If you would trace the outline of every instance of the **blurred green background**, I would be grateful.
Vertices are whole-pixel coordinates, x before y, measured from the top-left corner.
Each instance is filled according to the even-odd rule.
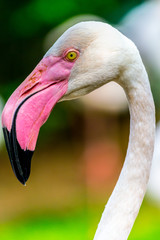
[[[117,180],[123,163],[127,146],[129,130],[129,114],[127,110],[120,113],[106,113],[102,111],[87,110],[81,102],[76,100],[69,102],[58,103],[45,125],[41,128],[36,150],[33,157],[31,175],[26,187],[22,186],[17,180],[13,174],[5,148],[3,143],[0,150],[0,240],[22,239],[27,240],[37,239],[68,240],[72,239],[79,240],[89,240],[93,239],[101,214]],[[145,1],[109,0],[43,0],[0,0],[1,39],[1,48],[0,95],[5,103],[14,90],[26,77],[33,69],[44,55],[44,44],[47,33],[73,16],[84,14],[90,14],[99,16],[109,23],[116,25],[128,11]],[[141,210],[130,235],[129,240],[143,240],[160,239],[160,208],[145,197]],[[96,131],[90,135],[89,126]],[[107,127],[101,130],[101,124]]]

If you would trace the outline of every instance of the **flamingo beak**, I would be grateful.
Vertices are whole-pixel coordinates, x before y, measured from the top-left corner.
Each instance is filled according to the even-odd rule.
[[[43,58],[33,71],[17,89],[16,89],[7,102],[2,113],[2,125],[7,149],[12,167],[15,174],[19,181],[24,185],[28,179],[30,174],[31,160],[36,144],[40,127],[45,123],[49,116],[52,109],[62,96],[66,93],[68,85],[68,81],[74,62],[68,62],[61,57],[48,56]]]

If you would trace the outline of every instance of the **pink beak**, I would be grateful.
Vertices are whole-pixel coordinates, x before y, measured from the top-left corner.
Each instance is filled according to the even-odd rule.
[[[15,174],[19,181],[23,184],[28,180],[30,173],[31,160],[36,144],[40,127],[45,123],[49,116],[54,106],[65,93],[66,93],[68,85],[68,81],[74,62],[69,62],[61,57],[48,56],[48,57],[43,58],[33,71],[17,89],[16,89],[7,102],[4,108],[2,115],[2,125],[7,149],[12,167]]]

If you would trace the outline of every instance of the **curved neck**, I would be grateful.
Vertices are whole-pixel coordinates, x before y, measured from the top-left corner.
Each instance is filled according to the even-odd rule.
[[[121,83],[126,93],[128,99],[130,112],[130,130],[129,143],[126,158],[120,176],[113,192],[105,208],[95,236],[94,240],[126,240],[131,230],[138,213],[145,194],[149,176],[154,144],[155,118],[155,113],[153,100],[147,75],[144,68],[141,65],[140,71],[132,74],[132,73],[127,72],[123,76]],[[127,80],[129,76],[131,80]]]

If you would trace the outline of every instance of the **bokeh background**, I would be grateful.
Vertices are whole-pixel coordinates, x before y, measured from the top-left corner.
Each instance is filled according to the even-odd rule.
[[[129,114],[125,97],[123,91],[114,84],[101,89],[100,95],[98,92],[85,98],[68,102],[62,102],[57,104],[47,122],[41,129],[36,150],[33,157],[31,175],[25,187],[18,182],[13,173],[4,144],[1,129],[0,132],[0,240],[20,239],[27,240],[37,239],[58,240],[92,240],[104,207],[116,183],[124,160],[127,147],[129,131]],[[28,0],[0,0],[0,18],[1,24],[0,35],[1,48],[0,69],[0,110],[14,90],[34,68],[48,49],[67,27],[79,21],[86,20],[98,20],[110,23],[135,41],[141,53],[150,78],[157,111],[157,122],[159,118],[160,100],[159,101],[160,84],[160,40],[160,1],[116,0]],[[139,214],[129,238],[131,240],[144,240],[160,239],[160,198],[157,197],[156,193],[160,194],[160,180],[154,192],[148,190]],[[154,184],[154,178],[150,185]],[[154,189],[151,185],[149,189]]]

